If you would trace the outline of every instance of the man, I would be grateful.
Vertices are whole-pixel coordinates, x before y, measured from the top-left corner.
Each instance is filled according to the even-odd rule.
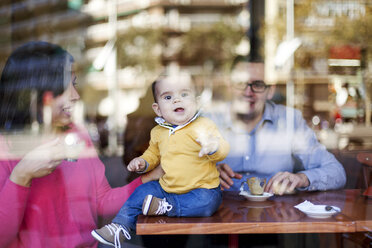
[[[265,191],[281,195],[296,190],[325,190],[341,188],[346,184],[346,177],[344,168],[326,148],[318,142],[314,132],[308,126],[298,110],[275,104],[271,100],[275,92],[275,85],[267,85],[264,81],[264,63],[255,63],[239,62],[232,74],[232,99],[228,110],[231,114],[220,116],[213,116],[225,138],[229,141],[231,148],[228,157],[218,165],[222,189],[238,191],[242,182],[252,175],[267,177],[268,181]]]

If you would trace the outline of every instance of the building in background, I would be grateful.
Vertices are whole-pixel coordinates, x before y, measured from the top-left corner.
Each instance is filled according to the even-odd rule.
[[[292,21],[293,29],[293,37],[287,38],[287,30],[290,25],[287,18],[287,13],[291,9],[288,5],[291,1],[277,0],[266,0],[265,27],[265,52],[266,72],[268,80],[280,84],[283,92],[289,80],[293,79],[295,83],[294,106],[303,111],[306,119],[310,120],[315,114],[326,120],[330,122],[337,107],[335,100],[335,88],[339,89],[345,84],[355,88],[359,88],[361,92],[368,93],[371,89],[367,90],[366,85],[361,76],[366,71],[367,65],[362,68],[362,57],[360,51],[370,43],[362,25],[354,27],[354,34],[346,30],[359,21],[366,24],[372,22],[370,16],[372,5],[371,1],[357,0],[320,1],[312,0],[292,1],[294,10]],[[290,60],[291,54],[293,59],[292,66]],[[366,124],[370,117],[366,117]],[[368,63],[365,58],[364,63]]]
[[[249,42],[245,35],[251,21],[246,0],[149,0],[143,1],[121,0],[20,0],[14,1],[8,0],[0,2],[0,29],[3,35],[0,39],[0,67],[2,68],[7,57],[11,51],[26,41],[35,40],[43,40],[59,44],[72,53],[76,60],[79,82],[83,105],[80,109],[80,119],[89,120],[93,123],[99,121],[101,130],[108,134],[107,140],[101,142],[108,145],[109,153],[120,153],[120,138],[126,124],[126,115],[138,109],[140,98],[145,95],[147,87],[161,71],[176,72],[180,70],[186,70],[191,73],[200,88],[206,88],[207,92],[203,94],[205,101],[211,101],[211,94],[215,84],[224,84],[228,76],[228,71],[237,54],[247,55],[249,51]]]
[[[102,146],[107,147],[110,154],[122,151],[120,138],[126,125],[126,116],[136,110],[150,83],[161,71],[175,72],[186,69],[192,75],[202,92],[202,99],[207,107],[212,101],[224,99],[224,86],[229,82],[231,66],[238,55],[253,61],[265,61],[266,81],[278,84],[278,99],[301,110],[306,120],[316,128],[320,128],[323,121],[325,127],[333,127],[339,117],[344,121],[369,125],[371,117],[370,97],[371,93],[370,58],[371,51],[370,30],[372,3],[366,0],[340,0],[334,1],[300,0],[147,0],[140,1],[125,0],[5,0],[0,2],[0,69],[11,51],[28,40],[44,40],[60,44],[74,55],[77,64],[82,103],[80,107],[80,121],[89,121],[95,125],[99,123],[99,133],[107,134],[100,137]]]

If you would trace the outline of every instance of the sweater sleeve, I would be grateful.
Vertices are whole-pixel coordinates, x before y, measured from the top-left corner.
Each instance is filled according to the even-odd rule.
[[[150,171],[156,167],[160,162],[160,153],[158,145],[158,139],[159,132],[157,132],[157,127],[153,128],[151,132],[151,136],[149,144],[149,146],[141,157],[147,162],[149,166],[148,167],[146,170],[146,172]]]
[[[97,206],[98,204],[97,212],[99,216],[105,217],[109,217],[114,216],[125,202],[138,186],[142,184],[141,177],[139,177],[130,183],[124,186],[115,188],[111,188],[106,178],[104,170],[104,166],[102,162],[96,157],[96,162],[101,164],[96,171],[97,187]]]
[[[100,159],[95,149],[92,141],[86,129],[82,127],[78,127],[74,126],[71,131],[79,133],[80,138],[84,140],[86,144],[86,146],[90,148],[88,153],[87,151],[85,155],[87,160],[85,164],[93,174],[92,176],[95,181],[96,193],[97,215],[104,217],[110,217],[116,214],[124,203],[138,186],[142,184],[141,178],[140,177],[128,184],[122,187],[112,188],[111,187],[108,182],[105,173],[105,166]]]
[[[292,142],[293,146],[292,151],[293,156],[297,158],[302,164],[304,168],[300,172],[306,175],[310,183],[310,185],[306,188],[301,189],[313,191],[318,190],[326,190],[343,188],[346,183],[346,174],[344,168],[330,152],[328,152],[324,145],[320,144],[313,130],[309,127],[299,111],[295,111],[295,128],[296,126],[295,135]]]
[[[24,187],[16,184],[9,180],[10,173],[13,166],[10,166],[10,161],[1,161],[0,164],[0,223],[3,223],[0,226],[0,247],[6,247],[16,238],[23,220],[26,207],[26,205],[30,190],[28,187]]]
[[[217,162],[221,161],[226,158],[226,157],[228,154],[230,149],[230,145],[229,144],[223,137],[219,131],[217,127],[212,121],[208,119],[208,123],[207,121],[209,127],[208,130],[215,136],[219,138],[219,143],[218,150],[214,153],[210,155],[207,155],[210,160]]]

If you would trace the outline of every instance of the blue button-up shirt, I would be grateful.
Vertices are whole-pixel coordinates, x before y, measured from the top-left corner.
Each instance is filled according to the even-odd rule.
[[[303,190],[324,190],[342,188],[346,182],[346,175],[343,167],[336,159],[333,154],[329,153],[323,145],[319,143],[314,132],[306,123],[300,111],[267,101],[265,107],[263,118],[251,132],[246,131],[231,120],[230,114],[215,113],[208,116],[215,121],[224,137],[230,144],[230,152],[226,159],[221,162],[227,164],[236,172],[243,174],[242,180],[233,179],[234,183],[230,190],[238,191],[241,183],[251,176],[262,176],[269,179],[278,172],[283,171],[304,173],[308,177],[310,184],[307,188],[303,188]]]

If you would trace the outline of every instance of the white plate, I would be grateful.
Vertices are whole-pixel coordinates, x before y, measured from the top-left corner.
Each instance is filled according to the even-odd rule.
[[[303,212],[308,216],[314,218],[328,218],[337,213],[340,212],[340,208],[334,206],[333,205],[331,210],[328,211],[324,208],[328,205],[314,205],[309,208],[305,210],[300,210]]]
[[[252,195],[250,192],[246,191],[240,191],[239,195],[241,195],[245,197],[247,199],[251,201],[257,201],[255,202],[264,201],[266,200],[270,197],[274,195],[272,193],[264,192],[263,195]]]

